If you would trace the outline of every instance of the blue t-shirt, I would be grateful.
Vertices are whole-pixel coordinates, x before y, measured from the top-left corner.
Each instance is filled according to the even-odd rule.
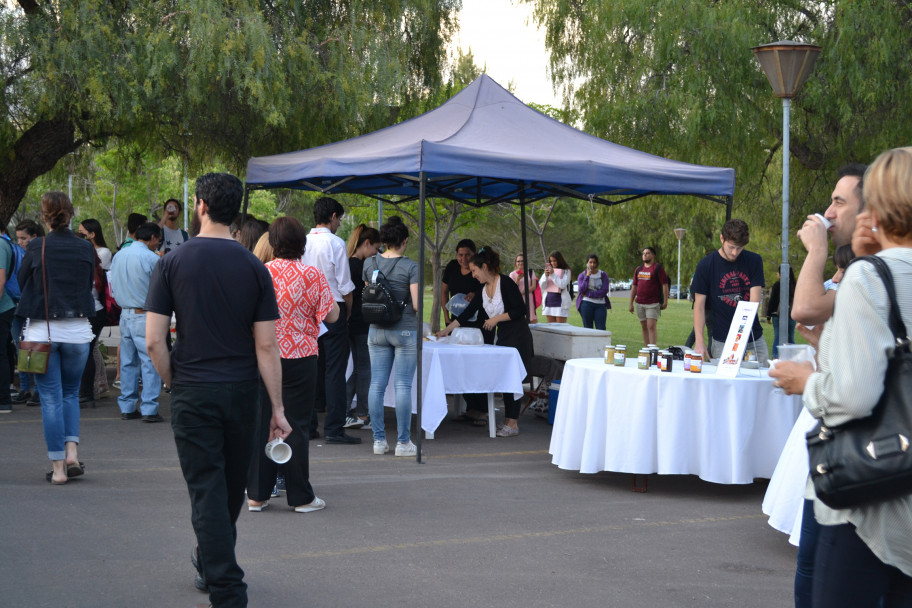
[[[692,288],[695,293],[705,295],[713,316],[713,339],[722,343],[726,340],[738,301],[749,300],[751,287],[765,286],[762,258],[759,254],[744,250],[734,262],[728,262],[717,250],[700,260],[696,269]],[[752,333],[752,339],[756,340],[763,336],[758,314],[755,318]]]
[[[4,238],[0,240],[0,267],[7,271],[7,279],[15,272],[14,263],[14,258],[11,243]],[[16,304],[5,288],[5,284],[0,285],[3,288],[2,298],[0,296],[0,313],[5,312],[15,307]]]

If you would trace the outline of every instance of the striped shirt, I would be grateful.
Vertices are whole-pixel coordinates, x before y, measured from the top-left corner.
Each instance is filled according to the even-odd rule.
[[[822,418],[827,425],[833,426],[869,415],[881,396],[887,367],[887,355],[895,342],[887,320],[890,305],[885,288],[875,268],[867,262],[858,262],[847,269],[836,296],[834,313],[822,332],[818,358],[819,370],[808,378],[803,397],[804,405],[815,418]],[[901,498],[848,510],[833,510],[815,498],[815,516],[821,525],[854,524],[859,536],[882,562],[896,567],[907,575],[912,577],[912,494]],[[888,265],[892,273],[901,315],[907,328],[912,329],[912,248],[890,248],[878,254]]]

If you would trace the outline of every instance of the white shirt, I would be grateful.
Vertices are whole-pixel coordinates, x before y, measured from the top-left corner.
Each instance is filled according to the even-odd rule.
[[[345,296],[352,292],[356,288],[350,277],[350,271],[345,242],[325,227],[315,227],[308,233],[304,254],[301,259],[304,264],[316,267],[324,273],[335,301],[342,302]]]
[[[504,313],[504,305],[501,290],[501,277],[498,276],[494,291],[494,295],[488,298],[486,286],[482,291],[483,297],[483,307],[489,319]]]

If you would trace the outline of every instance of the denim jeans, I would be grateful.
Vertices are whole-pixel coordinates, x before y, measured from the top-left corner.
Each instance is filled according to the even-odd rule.
[[[11,405],[11,397],[9,388],[11,383],[12,363],[9,359],[11,355],[15,356],[12,347],[7,348],[10,341],[10,334],[11,326],[15,313],[15,308],[12,308],[0,314],[0,388],[0,404]]]
[[[76,344],[53,342],[48,360],[47,373],[34,375],[41,395],[41,406],[43,427],[50,460],[65,460],[65,442],[79,442],[80,409],[78,393],[82,374],[89,351],[89,343]]]
[[[192,513],[191,521],[198,541],[201,566],[208,584],[211,604],[221,607],[247,607],[247,587],[243,580],[244,572],[237,563],[235,548],[237,536],[236,522],[242,507],[255,429],[258,381],[232,383],[174,383],[171,395],[171,423],[180,464],[190,496]]]
[[[592,329],[605,330],[606,326],[607,310],[605,304],[598,304],[587,301],[581,301],[580,313],[583,323],[583,327]]]
[[[146,316],[126,309],[122,311],[119,325],[121,333],[121,394],[118,398],[118,405],[122,413],[130,413],[136,411],[136,403],[139,398],[139,377],[141,372],[143,382],[140,409],[141,415],[153,415],[158,413],[158,403],[162,382],[149,357],[146,346]]]
[[[912,579],[897,568],[883,563],[860,538],[852,524],[820,527],[814,566],[813,595],[813,607],[818,608],[904,608],[912,606]]]
[[[779,334],[780,330],[779,328],[780,316],[778,315],[772,315],[771,320],[774,331],[774,339],[772,352],[772,356],[775,360],[778,356]],[[796,321],[790,318],[788,320],[788,338],[787,343],[791,344],[795,344],[795,337]]]
[[[397,439],[399,443],[409,443],[412,411],[411,390],[417,366],[417,330],[385,329],[371,325],[368,336],[368,342],[371,364],[371,382],[369,396],[369,408],[374,440],[379,441],[385,440],[384,411],[383,399],[390,377],[394,361],[396,365],[396,373],[393,379],[396,397]]]
[[[357,404],[352,415],[363,417],[368,415],[369,390],[371,381],[371,364],[367,341],[368,333],[349,335],[353,367],[353,371],[346,384],[346,400],[350,414],[352,410],[352,400],[357,395]]]
[[[794,586],[795,608],[811,608],[815,554],[819,535],[820,525],[815,518],[814,509],[814,501],[810,499],[805,499],[803,508],[801,530],[797,558],[797,562]]]

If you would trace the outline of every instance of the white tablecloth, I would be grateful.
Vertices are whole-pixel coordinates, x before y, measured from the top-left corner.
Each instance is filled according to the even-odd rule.
[[[702,374],[683,372],[683,362],[675,361],[676,371],[639,370],[634,357],[624,368],[607,365],[600,359],[579,359],[568,361],[564,368],[550,447],[552,462],[561,468],[589,473],[609,471],[643,474],[694,474],[707,481],[726,484],[751,483],[755,477],[769,478],[801,408],[800,398],[773,392],[772,382],[765,370],[743,370],[737,378],[725,378],[714,375],[715,369],[707,366]]]
[[[422,365],[423,373],[422,381],[423,399],[422,429],[432,434],[447,414],[446,394],[483,393],[513,393],[518,400],[523,394],[522,383],[526,373],[521,357],[515,348],[495,345],[472,346],[447,344],[425,341],[423,345]],[[384,397],[384,406],[395,407],[395,391],[393,382],[389,382]],[[416,383],[412,384],[412,401],[413,413],[417,413]]]

